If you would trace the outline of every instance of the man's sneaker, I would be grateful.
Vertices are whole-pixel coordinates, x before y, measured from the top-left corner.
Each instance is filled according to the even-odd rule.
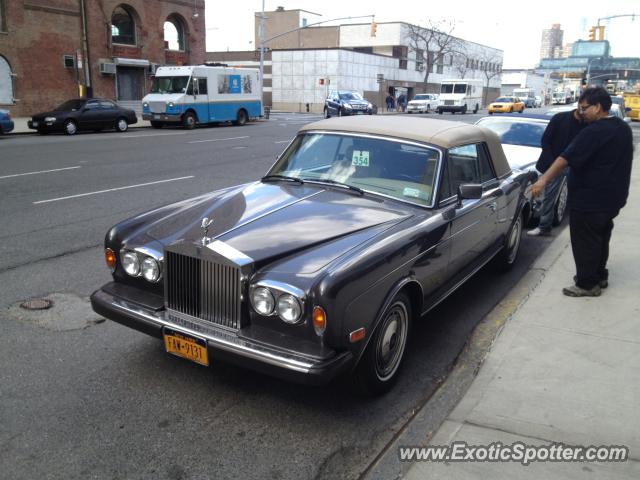
[[[606,289],[608,286],[608,280],[606,279],[601,279],[598,284],[601,289]],[[577,283],[577,276],[574,276],[573,279],[574,283]]]
[[[599,285],[597,285],[592,288],[588,290],[581,288],[576,285],[571,285],[573,286],[563,288],[563,294],[567,296],[574,297],[595,297],[601,295],[601,289]]]
[[[538,227],[534,228],[534,229],[527,231],[527,235],[532,236],[551,236],[551,232],[546,230],[542,230]]]

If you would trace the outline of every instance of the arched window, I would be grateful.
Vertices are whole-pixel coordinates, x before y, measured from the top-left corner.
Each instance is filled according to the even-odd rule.
[[[13,90],[12,80],[11,73],[11,68],[9,64],[4,57],[0,56],[0,105],[9,105],[14,103]]]
[[[184,23],[182,19],[176,15],[170,15],[164,23],[164,40],[166,49],[184,51],[186,50],[185,39],[185,32]]]
[[[133,16],[127,8],[123,6],[118,6],[113,12],[111,20],[111,29],[112,43],[131,45],[136,45],[135,24]]]

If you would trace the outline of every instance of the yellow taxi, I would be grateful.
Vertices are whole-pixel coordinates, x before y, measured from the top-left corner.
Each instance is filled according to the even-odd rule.
[[[625,106],[631,110],[626,112],[632,121],[640,121],[640,93],[624,93],[623,97]]]
[[[517,112],[522,113],[525,108],[524,102],[520,100],[520,98],[512,96],[500,96],[493,102],[488,106],[488,114],[499,113],[506,113]]]

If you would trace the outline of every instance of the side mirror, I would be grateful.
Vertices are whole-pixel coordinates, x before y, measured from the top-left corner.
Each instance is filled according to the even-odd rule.
[[[478,199],[482,198],[483,189],[482,185],[478,184],[462,184],[458,186],[457,192],[458,204],[457,202],[458,207],[462,207],[462,201],[468,199]]]

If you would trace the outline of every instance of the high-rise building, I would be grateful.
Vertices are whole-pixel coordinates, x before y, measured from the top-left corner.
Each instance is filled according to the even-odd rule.
[[[541,47],[540,52],[540,59],[549,58],[558,58],[559,52],[562,52],[563,42],[563,31],[560,24],[553,24],[551,29],[546,29],[542,31]]]

